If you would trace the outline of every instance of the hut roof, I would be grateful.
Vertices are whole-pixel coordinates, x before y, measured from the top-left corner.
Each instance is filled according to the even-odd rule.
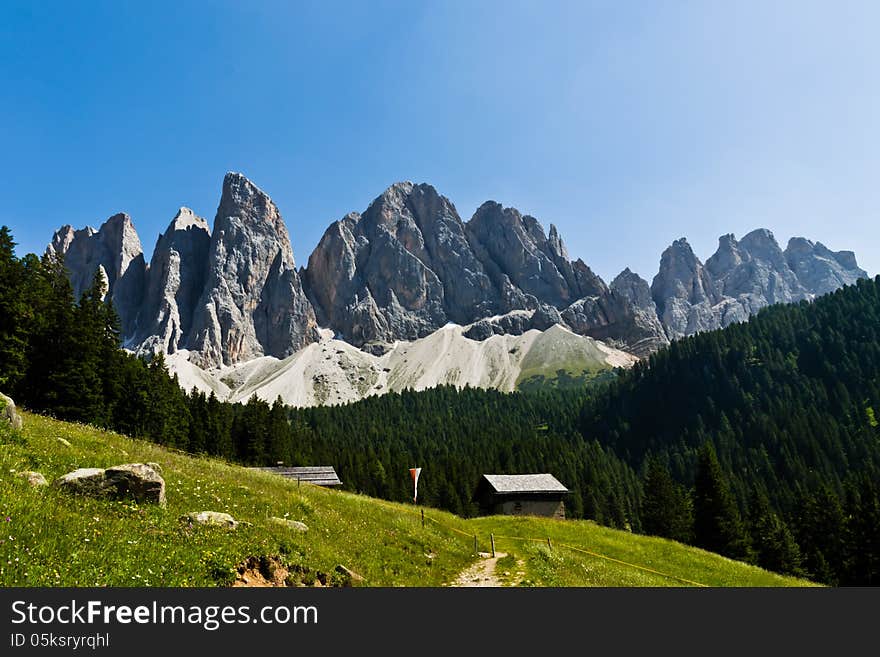
[[[526,493],[568,493],[568,489],[563,485],[552,475],[548,473],[540,474],[523,474],[513,475],[483,474],[484,478],[495,492],[499,494]]]
[[[271,466],[267,467],[259,467],[254,469],[279,475],[283,477],[321,486],[338,486],[342,484],[333,466],[315,466],[301,467],[279,466]]]

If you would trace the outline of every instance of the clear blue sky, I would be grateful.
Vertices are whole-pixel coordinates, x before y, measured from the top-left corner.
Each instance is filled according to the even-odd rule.
[[[132,215],[148,255],[178,206],[187,205],[212,222],[226,170],[242,171],[272,196],[281,210],[292,236],[297,262],[303,265],[329,222],[366,205],[394,180],[429,181],[454,202],[465,221],[483,200],[493,199],[558,225],[573,257],[582,257],[607,280],[627,265],[651,281],[663,247],[685,235],[703,260],[714,252],[719,234],[768,227],[781,242],[800,234],[837,249],[853,249],[871,275],[880,270],[880,2],[785,1],[679,2],[376,2],[4,2],[0,10],[0,222],[11,227],[22,252],[41,251],[57,225],[96,226],[118,210]]]

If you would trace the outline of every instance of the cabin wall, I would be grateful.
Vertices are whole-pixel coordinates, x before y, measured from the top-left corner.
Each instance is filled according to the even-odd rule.
[[[494,514],[511,515],[526,515],[548,517],[563,519],[565,518],[565,509],[563,500],[525,500],[509,499],[496,504]]]

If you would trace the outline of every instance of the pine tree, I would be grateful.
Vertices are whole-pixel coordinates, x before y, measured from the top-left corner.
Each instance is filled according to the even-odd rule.
[[[273,404],[269,413],[267,426],[266,455],[266,463],[273,464],[283,462],[287,464],[291,463],[290,429],[286,410],[283,401],[279,395]]]
[[[14,394],[16,386],[25,378],[27,366],[27,332],[31,314],[25,293],[26,271],[23,263],[16,258],[14,252],[15,243],[7,226],[1,226],[0,231],[0,389]]]
[[[19,387],[24,400],[32,408],[52,412],[64,417],[58,410],[69,406],[75,391],[69,381],[76,366],[74,307],[73,291],[61,256],[45,254],[38,267],[34,268],[31,280],[30,301],[36,310],[29,341],[27,358],[29,365],[26,378]]]
[[[749,508],[751,537],[756,563],[763,568],[783,574],[802,577],[806,574],[803,569],[800,549],[790,529],[780,516],[771,510],[766,494],[762,491],[757,491],[753,497]]]
[[[698,546],[734,559],[747,560],[749,556],[748,541],[739,512],[714,450],[710,443],[705,443],[699,452],[694,495],[694,543]]]
[[[668,470],[658,458],[650,458],[647,463],[643,486],[643,499],[640,517],[642,530],[646,534],[660,536],[683,542],[689,542],[691,538],[693,521],[691,503],[688,493],[684,488],[674,482]]]

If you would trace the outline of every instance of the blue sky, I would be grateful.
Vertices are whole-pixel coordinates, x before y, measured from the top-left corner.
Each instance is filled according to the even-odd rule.
[[[453,201],[465,220],[488,198],[557,224],[572,256],[582,258],[608,280],[627,265],[651,281],[662,251],[672,240],[685,235],[703,260],[715,250],[719,234],[769,227],[781,242],[800,234],[837,249],[852,249],[871,275],[880,271],[880,3],[872,2],[494,2],[85,2],[4,2],[0,13],[0,224],[10,225],[22,252],[41,252],[56,226],[98,224],[118,210],[131,213],[148,254],[180,204],[213,221],[225,171],[242,171],[274,198],[287,222],[298,263],[304,264],[328,224],[351,210],[361,211],[394,180],[430,182]]]

